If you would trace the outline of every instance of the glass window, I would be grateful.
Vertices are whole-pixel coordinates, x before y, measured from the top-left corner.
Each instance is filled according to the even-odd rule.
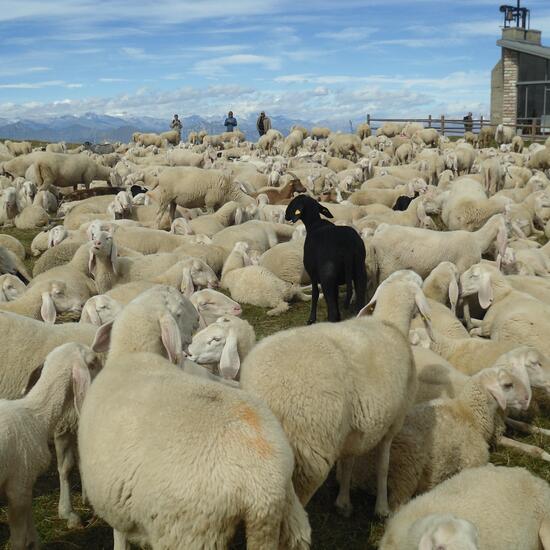
[[[523,85],[524,86],[518,86],[518,102],[517,115],[518,119],[527,118],[526,109],[527,86]]]
[[[544,81],[547,77],[547,59],[523,53],[519,53],[519,82],[538,81]]]
[[[544,113],[544,95],[545,85],[541,84],[539,85],[532,85],[528,86],[527,99],[526,114],[526,118],[537,118],[541,117]]]

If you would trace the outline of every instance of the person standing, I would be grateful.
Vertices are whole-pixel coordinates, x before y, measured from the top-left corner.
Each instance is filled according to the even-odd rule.
[[[464,128],[465,132],[472,132],[473,128],[473,121],[472,114],[470,111],[464,118],[463,116]]]
[[[257,120],[257,129],[260,136],[264,135],[267,131],[271,129],[271,121],[266,115],[264,111],[262,111],[259,116]]]
[[[229,110],[227,118],[225,120],[224,125],[226,129],[227,132],[233,132],[233,130],[237,125],[237,121],[235,117],[233,116],[233,112]]]
[[[179,118],[178,114],[174,114],[174,116],[170,126],[171,129],[176,130],[181,136],[182,124],[182,123]]]

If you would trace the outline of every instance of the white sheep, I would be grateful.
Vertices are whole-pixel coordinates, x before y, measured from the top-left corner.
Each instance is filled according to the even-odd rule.
[[[63,280],[49,279],[32,286],[18,298],[12,301],[6,302],[0,302],[0,310],[41,320],[54,324],[58,313],[68,312],[79,313],[85,300],[82,296],[72,290]]]
[[[197,310],[201,324],[204,327],[213,323],[220,317],[227,315],[238,316],[242,315],[242,309],[239,303],[233,300],[224,294],[215,290],[209,289],[205,289],[194,292],[189,298],[191,302]]]
[[[24,294],[26,290],[26,286],[19,278],[14,275],[10,274],[0,275],[0,302],[10,302],[16,300]]]
[[[488,336],[495,340],[510,342],[520,345],[529,345],[534,347],[544,354],[550,357],[550,343],[547,337],[550,330],[550,306],[543,303],[527,294],[514,290],[497,268],[487,264],[476,264],[461,275],[461,296],[467,297],[477,294],[479,303],[482,309],[488,309],[482,321],[472,319],[472,324],[475,328],[470,333],[480,336]]]
[[[489,444],[500,435],[499,409],[505,411],[508,407],[526,411],[531,398],[531,386],[524,366],[516,368],[513,372],[497,367],[485,369],[466,381],[458,395],[452,399],[439,399],[415,406],[408,414],[401,430],[392,441],[388,482],[390,504],[393,510],[406,503],[416,494],[426,492],[463,469],[484,465],[489,461]],[[366,455],[355,461],[352,483],[368,489],[374,479],[373,456]]]
[[[289,309],[288,302],[294,299],[308,301],[312,298],[304,294],[299,286],[288,283],[280,279],[266,268],[258,265],[252,265],[247,253],[249,248],[246,242],[237,242],[224,264],[220,281],[222,288],[228,289],[232,298],[242,303],[271,308],[266,314],[271,315],[277,315]]]
[[[385,534],[379,546],[379,550],[411,550],[447,548],[457,548],[473,550],[538,550],[547,546],[550,526],[547,513],[550,508],[550,489],[547,482],[520,468],[486,466],[464,470],[426,494],[416,498],[399,510],[388,523]],[[489,495],[492,505],[487,505]]]
[[[2,428],[0,430],[0,484],[2,492],[7,499],[9,524],[11,533],[11,545],[13,549],[37,548],[39,544],[37,533],[32,517],[32,496],[34,483],[39,475],[45,472],[49,465],[51,457],[48,444],[63,417],[79,412],[92,379],[99,365],[96,355],[90,348],[77,343],[68,343],[55,349],[46,357],[41,376],[36,384],[25,397],[17,400],[0,400],[0,416]]]
[[[376,260],[379,273],[379,280],[382,281],[393,272],[405,267],[413,269],[422,277],[427,277],[432,270],[443,261],[450,261],[456,265],[460,274],[472,265],[480,261],[482,256],[493,244],[495,237],[502,255],[506,246],[507,232],[502,215],[495,215],[487,221],[482,228],[474,232],[459,231],[441,232],[418,228],[384,225],[379,226],[371,241],[376,253]]]
[[[220,317],[213,323],[194,335],[190,346],[188,359],[198,364],[205,365],[211,370],[218,373],[225,378],[232,379],[238,378],[240,365],[257,341],[254,330],[248,322],[237,317],[224,315]]]
[[[181,348],[189,343],[198,318],[190,303],[166,288],[148,291],[127,306],[113,323],[108,361],[91,388],[80,415],[79,444],[83,485],[96,512],[114,528],[115,549],[126,548],[127,541],[156,548],[226,547],[240,521],[244,521],[250,548],[285,548],[299,550],[309,548],[310,532],[306,514],[296,497],[291,481],[293,456],[280,425],[265,404],[242,391],[186,374],[173,364],[181,361]],[[153,431],[148,427],[154,416],[162,419]],[[175,431],[182,437],[167,439],[165,433]]]
[[[122,309],[122,305],[109,296],[102,294],[90,298],[84,305],[79,323],[89,323],[98,327],[113,320]]]
[[[280,421],[294,449],[296,457],[294,484],[301,503],[306,504],[324,481],[337,459],[360,455],[379,445],[377,472],[377,514],[388,514],[387,473],[391,440],[399,430],[410,406],[414,401],[416,382],[413,359],[407,339],[410,320],[417,306],[429,316],[418,278],[403,272],[378,289],[374,318],[361,317],[337,324],[325,323],[283,331],[268,337],[254,347],[241,366],[241,387],[265,400]],[[337,507],[347,514],[351,512],[349,484],[353,462],[347,459],[343,463],[343,476]]]

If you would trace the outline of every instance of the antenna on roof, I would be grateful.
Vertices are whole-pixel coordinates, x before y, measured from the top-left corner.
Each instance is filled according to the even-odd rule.
[[[530,25],[530,10],[521,6],[521,0],[517,0],[517,6],[505,5],[500,5],[500,12],[504,14],[504,28],[508,28],[512,27],[515,21],[515,28],[529,29]]]

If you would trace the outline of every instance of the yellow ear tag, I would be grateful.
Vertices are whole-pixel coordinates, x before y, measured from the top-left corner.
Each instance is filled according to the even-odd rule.
[[[295,212],[295,215],[300,215],[301,213],[301,212],[298,208]]]

